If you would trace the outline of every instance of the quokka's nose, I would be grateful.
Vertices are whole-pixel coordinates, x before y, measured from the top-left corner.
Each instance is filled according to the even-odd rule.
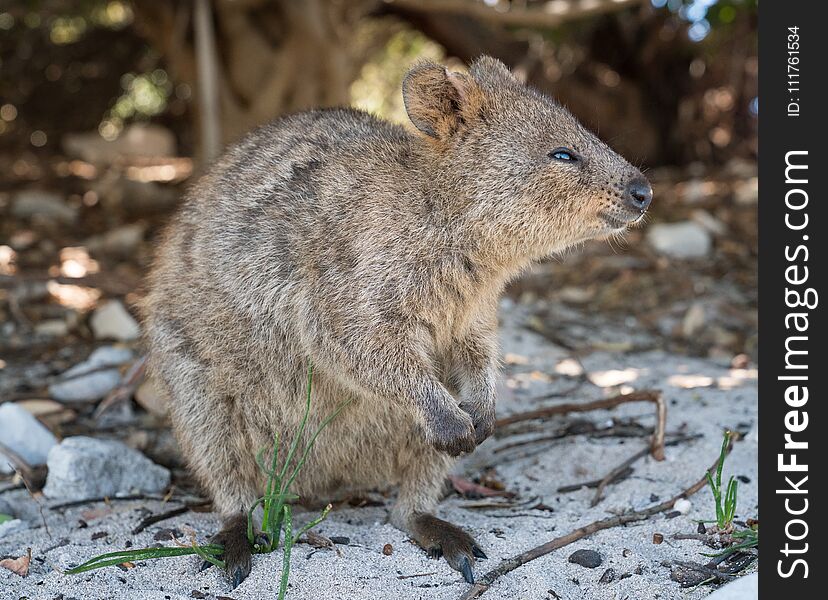
[[[652,200],[653,194],[650,184],[644,178],[636,178],[629,182],[626,187],[625,200],[626,204],[632,209],[643,213],[649,206]]]

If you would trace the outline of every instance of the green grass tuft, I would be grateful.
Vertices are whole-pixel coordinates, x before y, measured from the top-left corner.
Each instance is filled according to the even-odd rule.
[[[279,464],[280,441],[278,435],[274,438],[274,445],[269,466],[264,463],[265,448],[256,455],[256,462],[266,476],[265,493],[248,509],[247,536],[255,554],[271,553],[282,544],[283,550],[283,564],[278,599],[282,600],[286,596],[292,546],[297,543],[301,536],[326,518],[332,507],[328,505],[320,515],[305,525],[295,535],[293,529],[291,502],[300,498],[289,490],[305,463],[319,435],[351,401],[344,402],[322,421],[298,456],[295,466],[291,467],[307,425],[311,404],[313,367],[310,363],[308,373],[305,412],[280,469]],[[223,551],[222,547],[214,544],[198,545],[194,542],[189,546],[133,549],[100,555],[63,573],[77,574],[104,567],[117,565],[127,562],[187,555],[195,555],[222,568],[224,564],[219,557]],[[262,531],[263,544],[255,533],[253,515],[255,509],[261,505],[263,510]],[[5,515],[0,515],[0,523],[4,520]]]

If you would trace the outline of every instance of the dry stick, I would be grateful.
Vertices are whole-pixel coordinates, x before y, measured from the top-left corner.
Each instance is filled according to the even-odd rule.
[[[94,418],[97,419],[107,411],[116,405],[126,401],[132,397],[144,378],[147,356],[141,356],[130,366],[119,385],[107,395],[105,399],[99,404],[94,413]]]
[[[609,398],[586,403],[566,403],[508,416],[496,421],[495,428],[502,427],[519,422],[574,412],[585,412],[603,409],[611,409],[623,404],[634,402],[648,402],[656,404],[656,423],[650,447],[650,451],[655,460],[664,460],[664,441],[666,426],[666,407],[661,392],[657,390],[641,390],[627,394],[623,394]]]
[[[493,583],[498,578],[533,560],[588,536],[602,530],[633,522],[645,520],[652,516],[671,509],[677,500],[691,496],[704,487],[707,481],[706,476],[701,478],[692,485],[666,501],[643,510],[635,511],[596,521],[562,536],[503,561],[497,567],[486,574],[459,598],[459,600],[472,600],[481,596]],[[715,471],[719,463],[719,457],[706,472],[712,475]],[[724,458],[730,453],[733,443],[732,439],[725,450]]]
[[[148,527],[161,521],[175,517],[190,511],[192,507],[187,505],[183,505],[160,513],[151,515],[142,519],[136,527],[132,530],[132,534],[137,534],[142,532]]]
[[[633,455],[612,470],[600,481],[596,487],[596,491],[590,505],[592,507],[596,506],[600,501],[606,486],[615,481],[624,473],[628,471],[634,463],[646,456],[649,452],[649,448],[644,448]],[[684,436],[665,443],[664,446],[673,446],[690,440],[697,439],[699,435]]]

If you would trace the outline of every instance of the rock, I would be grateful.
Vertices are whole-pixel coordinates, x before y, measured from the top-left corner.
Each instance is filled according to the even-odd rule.
[[[759,598],[758,587],[759,582],[758,573],[755,572],[748,575],[743,576],[723,586],[708,596],[706,600],[755,600]]]
[[[613,582],[616,578],[616,574],[614,569],[608,567],[599,579],[599,583],[606,584]]]
[[[155,464],[139,452],[118,441],[77,436],[67,438],[49,452],[47,464],[49,471],[43,493],[49,498],[65,500],[77,500],[98,497],[123,495],[133,493],[160,493],[170,484],[170,472],[165,468]]]
[[[176,145],[174,135],[166,128],[156,125],[133,124],[126,128],[118,138],[112,141],[105,140],[98,132],[73,133],[64,135],[62,139],[62,145],[65,152],[70,156],[95,164],[110,164],[123,157],[167,157],[176,155]]]
[[[17,452],[30,466],[37,466],[45,463],[49,452],[57,443],[57,438],[29,412],[11,401],[0,405],[0,442]],[[4,457],[0,459],[0,473],[8,474],[14,471]]]
[[[27,521],[19,519],[13,519],[0,524],[0,540],[2,540],[5,536],[22,531],[29,528],[29,524]]]
[[[661,254],[676,258],[699,258],[708,255],[711,249],[711,236],[705,228],[697,223],[689,221],[667,224],[657,224],[649,228],[647,235],[647,240],[655,250]]]
[[[78,216],[78,210],[64,202],[63,198],[59,194],[43,190],[30,189],[21,191],[16,194],[11,211],[13,216],[25,219],[37,218],[67,224],[74,223]]]
[[[111,300],[98,307],[94,312],[90,320],[90,325],[96,338],[101,339],[115,339],[121,341],[129,341],[137,339],[141,333],[137,322],[127,311],[119,300]]]
[[[694,210],[691,216],[693,221],[694,221],[703,227],[712,234],[718,236],[724,236],[727,232],[727,225],[723,222],[704,210],[698,209],[699,210]]]
[[[734,199],[737,204],[743,206],[752,206],[758,203],[758,177],[752,177],[734,186]]]
[[[67,335],[69,331],[69,326],[67,322],[61,319],[49,319],[38,323],[34,326],[34,330],[37,334],[50,337],[61,337]]]
[[[586,549],[582,549],[576,551],[568,557],[568,561],[572,563],[577,564],[586,568],[596,568],[602,564],[602,557],[597,551]]]
[[[685,338],[691,338],[704,327],[706,320],[706,316],[704,306],[700,303],[696,302],[687,311],[682,322],[682,333]]]
[[[689,500],[683,498],[678,500],[674,503],[673,508],[676,512],[677,511],[683,515],[689,514],[692,504]]]
[[[94,236],[86,240],[85,244],[90,251],[111,255],[125,256],[133,253],[142,240],[146,229],[146,225],[139,223],[135,223],[115,228],[102,235]]]
[[[96,350],[83,362],[71,368],[62,374],[60,381],[49,385],[49,394],[53,399],[63,402],[81,402],[94,401],[102,398],[119,384],[121,380],[121,374],[117,367],[131,360],[133,355],[129,349],[107,346]]]
[[[163,417],[168,413],[168,399],[160,392],[156,383],[152,378],[148,378],[140,384],[135,393],[135,399],[138,404],[151,414]]]

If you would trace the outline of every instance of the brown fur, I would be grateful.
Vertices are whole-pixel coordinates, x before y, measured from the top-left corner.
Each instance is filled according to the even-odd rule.
[[[271,447],[274,434],[290,441],[303,413],[307,365],[312,358],[315,372],[310,431],[345,399],[354,400],[322,433],[293,490],[304,498],[323,498],[346,491],[399,484],[399,497],[391,513],[392,522],[418,539],[440,537],[437,519],[417,528],[434,509],[454,456],[471,450],[492,432],[495,402],[497,301],[506,282],[533,262],[593,237],[614,234],[641,215],[624,207],[627,184],[642,180],[640,173],[581,126],[562,106],[518,82],[500,62],[482,57],[467,74],[449,73],[441,66],[423,62],[412,69],[402,85],[406,107],[420,135],[351,109],[313,111],[286,117],[259,128],[229,150],[192,189],[161,243],[144,309],[152,370],[170,395],[172,421],[185,456],[223,514],[230,516],[244,510],[261,494],[263,479],[253,459],[260,448]],[[571,148],[583,157],[576,166],[551,159],[548,153],[558,146]],[[451,531],[446,545],[459,538]]]

